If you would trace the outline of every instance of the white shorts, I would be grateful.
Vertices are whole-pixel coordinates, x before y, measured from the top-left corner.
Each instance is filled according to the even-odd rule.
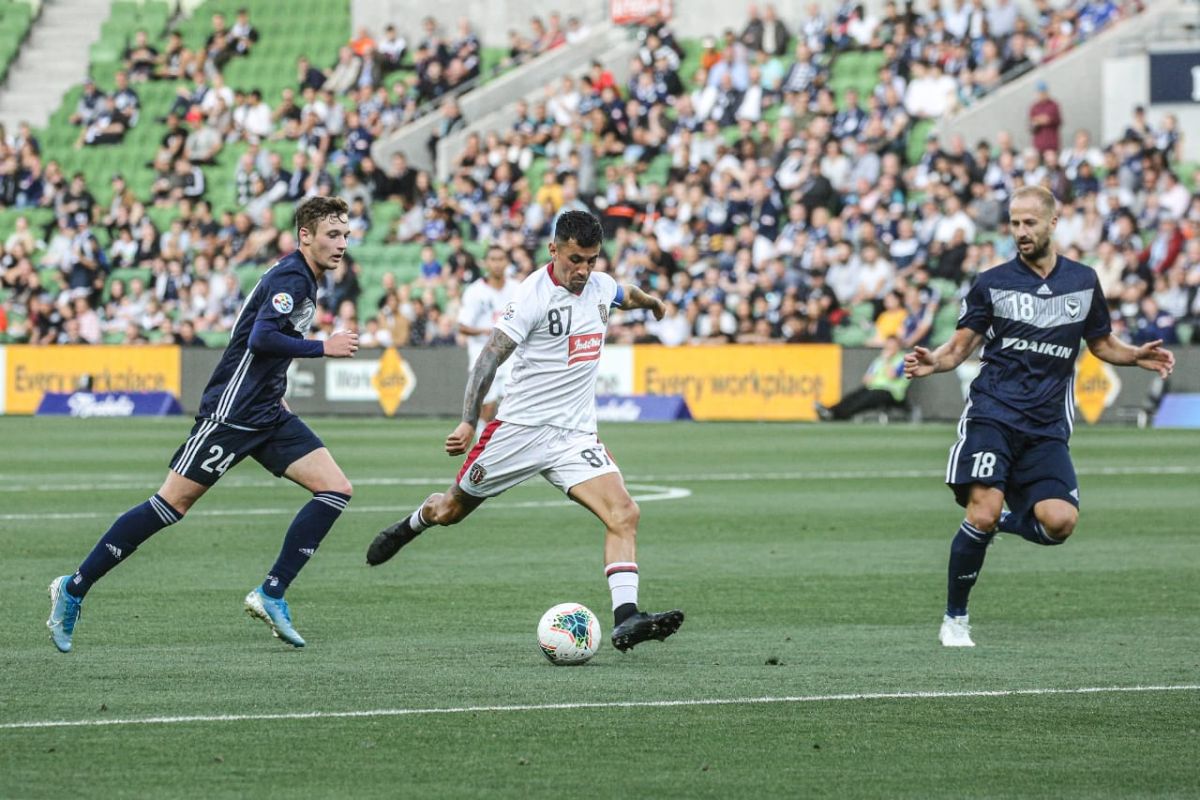
[[[488,424],[460,470],[456,483],[465,492],[476,497],[494,497],[536,475],[540,474],[565,493],[572,487],[592,478],[621,471],[596,434],[547,426],[527,426],[494,420]]]

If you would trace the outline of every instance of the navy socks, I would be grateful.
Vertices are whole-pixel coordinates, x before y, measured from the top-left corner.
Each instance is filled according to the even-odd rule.
[[[1019,515],[1011,512],[1003,512],[1000,517],[997,528],[1000,531],[1017,535],[1033,543],[1046,546],[1062,545],[1065,540],[1055,539],[1048,534],[1041,523],[1037,521],[1033,511],[1029,510]]]
[[[307,562],[350,501],[351,496],[336,492],[327,491],[314,493],[313,498],[297,514],[287,532],[280,554],[262,586],[263,593],[274,598],[281,598],[292,581]]]
[[[94,583],[131,554],[156,532],[179,521],[184,516],[156,494],[145,502],[129,510],[115,521],[79,567],[69,584],[68,590],[71,595],[82,599]]]
[[[947,606],[946,614],[950,616],[963,616],[967,614],[967,606],[969,593],[975,584],[983,563],[988,545],[994,536],[994,532],[984,532],[964,520],[952,542],[949,564]]]

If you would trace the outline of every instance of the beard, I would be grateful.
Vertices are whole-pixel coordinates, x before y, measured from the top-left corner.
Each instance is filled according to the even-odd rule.
[[[1029,262],[1036,262],[1047,256],[1050,246],[1050,237],[1048,236],[1040,240],[1035,239],[1031,241],[1033,248],[1027,255],[1022,254]],[[1020,253],[1020,244],[1018,244],[1018,250]]]

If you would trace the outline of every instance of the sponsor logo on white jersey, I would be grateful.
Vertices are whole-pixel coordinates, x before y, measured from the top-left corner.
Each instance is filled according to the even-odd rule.
[[[588,361],[593,361],[599,359],[604,337],[604,333],[590,333],[569,336],[568,365]]]
[[[1012,337],[1002,337],[1001,349],[1013,349],[1017,351],[1025,351],[1052,356],[1064,359],[1072,359],[1075,355],[1074,347],[1050,343],[1033,341]]]
[[[1051,295],[1052,291],[1047,284],[1043,283],[1037,291],[1037,295]]]

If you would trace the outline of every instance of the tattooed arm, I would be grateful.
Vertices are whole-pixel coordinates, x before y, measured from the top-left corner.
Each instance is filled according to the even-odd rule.
[[[644,292],[639,288],[628,283],[624,287],[624,299],[618,308],[625,310],[644,308],[651,310],[656,320],[661,320],[665,313],[665,304],[658,298]]]
[[[464,396],[462,421],[447,438],[445,446],[448,455],[457,456],[466,453],[471,447],[483,400],[491,386],[499,366],[510,357],[518,344],[499,330],[493,330],[490,339],[479,356],[470,374]]]

